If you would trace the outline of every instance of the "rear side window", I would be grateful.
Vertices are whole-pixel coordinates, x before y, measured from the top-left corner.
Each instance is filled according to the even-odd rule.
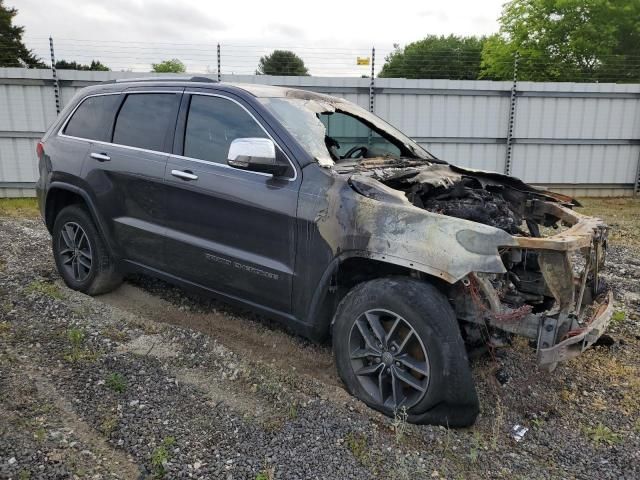
[[[157,151],[169,151],[169,147],[165,148],[167,135],[171,133],[174,127],[180,99],[180,94],[141,93],[139,94],[129,94],[125,100],[116,120],[113,138],[113,143]]]
[[[230,143],[237,138],[268,138],[265,132],[257,123],[244,109],[234,102],[224,98],[211,96],[192,95],[186,126],[184,142],[184,156],[213,162],[226,164]]]
[[[71,136],[94,140],[105,141],[109,141],[110,128],[117,108],[121,99],[121,95],[102,95],[86,98],[75,111],[73,115],[65,127],[64,134]]]

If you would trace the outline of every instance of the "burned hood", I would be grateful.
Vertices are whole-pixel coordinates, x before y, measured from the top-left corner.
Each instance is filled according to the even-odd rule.
[[[519,179],[498,173],[467,169],[446,164],[427,164],[407,159],[404,165],[396,161],[385,161],[385,159],[371,159],[360,162],[356,168],[357,173],[349,178],[350,186],[359,193],[372,199],[394,203],[403,203],[431,212],[451,217],[463,219],[498,228],[512,235],[524,236],[537,235],[538,229],[534,228],[534,232],[530,232],[527,213],[532,200],[547,201],[569,207],[579,205],[576,201],[568,197],[543,190],[527,184]]]

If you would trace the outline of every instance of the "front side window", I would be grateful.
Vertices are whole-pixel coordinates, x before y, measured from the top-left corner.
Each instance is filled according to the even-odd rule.
[[[316,98],[300,98],[292,97],[263,97],[258,99],[282,124],[292,135],[315,159],[321,166],[330,167],[337,164],[353,164],[354,160],[362,158],[400,159],[404,158],[429,161],[437,159],[415,142],[380,118],[356,105],[341,99],[334,99],[330,97]]]
[[[102,141],[109,141],[110,128],[117,108],[121,99],[120,95],[101,95],[86,98],[75,111],[73,115],[67,124],[63,133],[67,135],[86,139]]]
[[[366,149],[367,157],[377,157],[390,156],[398,159],[401,155],[400,148],[380,135],[361,120],[341,112],[320,113],[320,119],[324,125],[326,130],[327,142],[331,142],[329,147],[334,156],[340,159],[357,155]]]
[[[127,96],[116,120],[113,138],[113,143],[156,151],[170,151],[170,146],[166,143],[167,135],[171,133],[174,127],[180,100],[180,95],[171,93],[135,93]]]
[[[226,164],[229,148],[232,141],[238,138],[269,138],[258,124],[241,106],[230,100],[221,97],[197,95],[192,95],[186,125],[184,139],[184,156],[219,163]]]

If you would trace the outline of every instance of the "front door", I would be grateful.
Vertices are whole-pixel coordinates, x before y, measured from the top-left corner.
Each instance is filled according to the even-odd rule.
[[[184,99],[184,110],[178,133],[180,140],[176,142],[182,154],[169,156],[165,177],[167,192],[167,236],[166,251],[170,273],[228,296],[246,299],[262,307],[285,313],[291,312],[291,298],[295,253],[295,217],[300,178],[292,164],[288,178],[274,178],[270,175],[235,169],[227,165],[227,156],[230,144],[235,138],[271,138],[267,132],[248,109],[237,100],[216,94],[192,94]]]

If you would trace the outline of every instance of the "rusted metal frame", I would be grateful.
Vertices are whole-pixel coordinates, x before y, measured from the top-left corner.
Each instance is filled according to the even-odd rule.
[[[556,340],[571,328],[572,316],[575,306],[575,293],[573,272],[569,252],[549,250],[539,252],[538,261],[542,275],[549,289],[555,298],[558,311],[557,314],[544,316],[540,325],[538,340],[538,352],[542,349],[549,348],[556,344]]]
[[[536,201],[533,206],[533,213],[536,215],[542,215],[547,214],[559,219],[563,223],[571,226],[569,229],[556,235],[548,237],[516,237],[519,246],[523,248],[563,251],[571,251],[591,246],[593,239],[594,231],[602,228],[604,224],[601,219],[585,216],[561,205],[548,202],[544,202]]]
[[[540,315],[534,314],[529,314],[515,321],[500,321],[499,317],[504,311],[503,305],[496,291],[486,277],[472,272],[468,277],[468,282],[474,282],[487,303],[487,311],[481,311],[472,303],[474,309],[463,312],[457,312],[459,317],[470,322],[485,326],[488,324],[493,327],[507,332],[533,339],[537,337],[540,320]]]
[[[588,248],[586,256],[584,269],[580,283],[580,288],[575,308],[575,313],[576,317],[579,317],[585,290],[586,286],[587,279],[591,269],[591,264],[593,256],[593,246]]]
[[[606,298],[606,301],[601,304],[594,315],[592,320],[584,330],[576,335],[568,338],[549,348],[538,350],[538,362],[542,365],[552,365],[558,362],[565,361],[578,356],[593,344],[606,329],[610,322],[613,314],[613,295],[610,291]]]

